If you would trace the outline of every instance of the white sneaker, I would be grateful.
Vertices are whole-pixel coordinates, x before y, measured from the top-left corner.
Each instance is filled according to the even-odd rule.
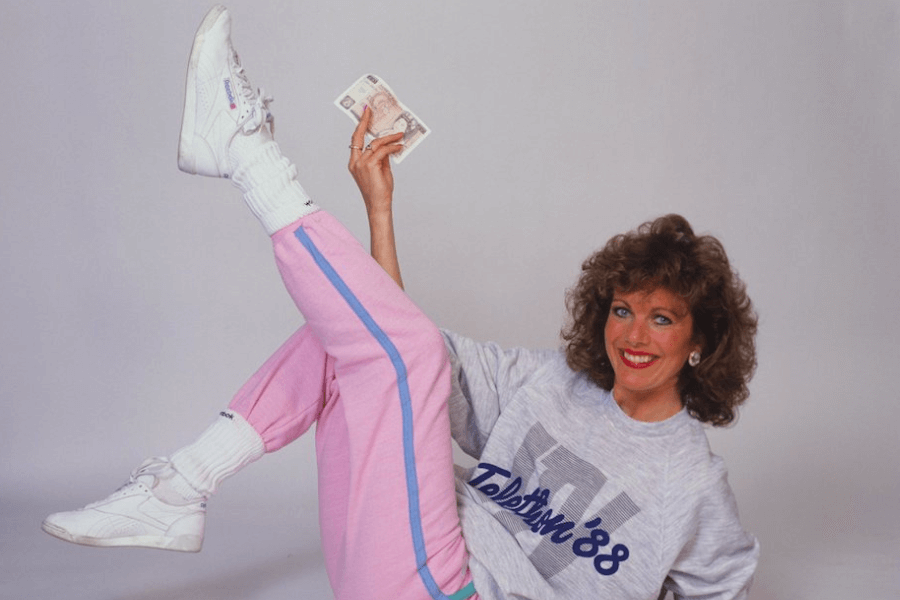
[[[206,504],[204,499],[178,505],[160,499],[161,484],[177,474],[167,459],[150,458],[133,472],[129,481],[106,499],[92,503],[79,510],[51,514],[43,522],[42,529],[49,534],[66,541],[89,546],[126,546],[156,548],[188,552],[199,552],[202,546],[204,532]]]
[[[230,40],[231,20],[227,7],[217,5],[208,12],[195,35],[188,67],[183,118],[178,151],[178,168],[188,173],[216,177],[230,178],[234,170],[228,152],[235,137],[239,135],[251,135],[263,129],[270,139],[274,124],[268,105],[272,98],[264,96],[263,92],[253,90]],[[264,127],[268,122],[272,124],[269,130]]]

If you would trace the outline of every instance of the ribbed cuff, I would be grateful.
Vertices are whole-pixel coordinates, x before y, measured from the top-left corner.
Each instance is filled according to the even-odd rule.
[[[171,464],[184,478],[194,491],[209,496],[215,493],[223,480],[236,473],[248,464],[262,457],[265,452],[265,447],[262,438],[246,420],[238,414],[229,410],[221,412],[219,417],[195,442],[176,451],[171,457]]]
[[[252,212],[259,220],[268,234],[271,235],[302,217],[319,209],[297,180],[297,168],[281,152],[276,142],[270,141],[257,150],[233,175],[232,182],[243,191],[245,201]]]

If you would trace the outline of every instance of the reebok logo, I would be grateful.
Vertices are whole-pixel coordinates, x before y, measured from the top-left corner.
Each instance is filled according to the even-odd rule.
[[[226,95],[230,104],[230,108],[233,110],[237,108],[234,95],[232,90],[231,83],[230,79],[224,79],[224,86]]]

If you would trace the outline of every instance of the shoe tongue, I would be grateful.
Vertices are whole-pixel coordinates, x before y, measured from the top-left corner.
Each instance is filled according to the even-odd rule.
[[[152,490],[157,484],[158,478],[156,474],[148,472],[144,472],[134,477],[135,482],[138,482],[143,484]]]
[[[249,106],[250,113],[246,121],[242,127],[242,131],[246,134],[252,134],[259,130],[268,120],[268,112],[267,108],[260,98],[257,98],[255,102]]]
[[[152,461],[148,460],[142,466],[133,476],[133,480],[141,483],[152,489],[157,486],[159,480],[171,475],[167,473],[173,472],[171,465],[167,462],[155,460]]]
[[[154,496],[159,500],[167,504],[178,506],[182,506],[194,503],[196,501],[187,498],[174,488],[170,479],[157,479],[155,483],[155,487],[150,487]]]

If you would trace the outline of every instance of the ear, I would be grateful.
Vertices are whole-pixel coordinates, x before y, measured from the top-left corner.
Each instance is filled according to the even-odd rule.
[[[691,352],[699,352],[702,354],[704,353],[706,344],[703,336],[701,332],[695,331],[692,339],[693,345]]]

